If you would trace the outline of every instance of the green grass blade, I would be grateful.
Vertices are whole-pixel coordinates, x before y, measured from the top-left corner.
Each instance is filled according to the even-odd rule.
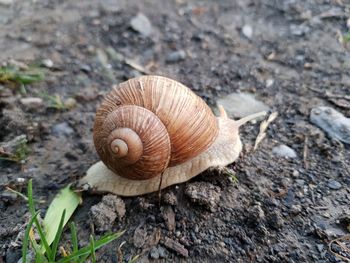
[[[48,209],[43,222],[43,226],[46,234],[46,239],[48,244],[51,245],[54,240],[56,235],[59,228],[59,223],[57,218],[60,218],[64,210],[66,210],[65,217],[63,223],[63,227],[64,227],[75,210],[78,206],[80,202],[80,196],[72,190],[71,190],[69,185],[60,191],[60,192],[54,199],[51,203]]]
[[[92,263],[96,263],[95,247],[94,243],[94,239],[93,235],[90,235],[90,246],[92,259]]]
[[[30,230],[35,220],[39,213],[39,212],[40,211],[36,212],[29,222],[26,229],[24,238],[22,246],[22,263],[26,263],[27,255],[29,240],[29,236]]]
[[[27,195],[28,199],[28,203],[30,212],[32,216],[33,217],[35,213],[35,209],[33,197],[32,188],[32,179],[30,179],[28,183]]]
[[[59,225],[55,238],[53,242],[52,249],[52,258],[49,260],[54,261],[55,261],[56,254],[57,252],[58,246],[61,236],[61,235],[63,231],[63,225],[65,217],[66,211],[65,209],[64,209],[61,217]]]
[[[127,262],[129,263],[136,263],[138,259],[140,256],[141,255],[137,255],[135,256],[131,259]]]
[[[47,253],[48,258],[51,258],[52,256],[52,252],[50,247],[47,241],[46,237],[42,228],[38,220],[36,218],[34,221],[36,227],[38,231],[39,236],[42,243],[42,247],[41,249],[42,253]]]
[[[77,258],[91,253],[91,245],[89,245],[85,247],[80,249],[75,253],[73,253],[70,255],[61,259],[62,260],[57,261],[57,263],[67,263]],[[94,242],[94,245],[95,251],[101,247],[107,244],[120,237],[125,231],[121,231],[123,232],[120,232],[108,235]]]
[[[76,227],[74,222],[71,222],[70,226],[71,234],[72,248],[72,252],[75,253],[78,251],[78,243],[77,232]],[[79,262],[79,258],[78,257],[75,261],[75,262]]]
[[[34,218],[34,223],[37,229],[41,240],[45,249],[42,250],[44,254],[45,250],[48,254],[49,255],[51,255],[51,250],[45,236],[41,226],[38,220],[37,221],[37,217]],[[30,212],[32,216],[32,218],[35,214],[35,206],[33,198],[32,185],[32,179],[30,179],[28,183],[27,195],[28,199],[28,203]]]

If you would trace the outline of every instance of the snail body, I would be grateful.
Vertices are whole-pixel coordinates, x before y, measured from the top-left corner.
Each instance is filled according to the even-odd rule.
[[[93,131],[94,135],[94,144],[101,161],[89,168],[85,177],[81,179],[80,184],[86,184],[97,191],[110,192],[123,196],[134,196],[153,192],[171,185],[184,182],[213,166],[226,166],[237,159],[242,148],[242,144],[238,132],[239,126],[257,116],[249,116],[238,121],[230,120],[222,108],[220,117],[215,117],[211,110],[205,102],[188,88],[178,82],[168,78],[157,76],[142,76],[124,82],[113,88],[111,92],[107,94],[97,112]]]

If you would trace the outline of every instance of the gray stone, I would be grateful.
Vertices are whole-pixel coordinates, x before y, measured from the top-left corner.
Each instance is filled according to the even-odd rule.
[[[334,190],[338,190],[342,187],[341,183],[338,182],[338,181],[331,179],[333,180],[329,180],[328,184],[327,184],[330,189]]]
[[[238,118],[248,116],[248,115],[263,111],[268,111],[269,107],[262,102],[255,99],[254,95],[253,95],[249,93],[232,93],[222,98],[217,101],[217,105],[222,105],[230,116]]]
[[[159,259],[159,252],[157,248],[155,247],[153,247],[150,251],[150,257],[153,259]]]
[[[152,27],[151,23],[147,17],[143,14],[142,13],[138,13],[135,17],[133,17],[130,24],[131,24],[132,29],[138,32],[142,35],[146,37],[150,36],[151,35],[153,30]]]
[[[154,259],[165,258],[167,257],[167,250],[161,246],[156,246],[158,247],[153,247],[150,251],[149,256],[150,254],[150,258]]]
[[[48,68],[52,68],[54,65],[53,61],[49,59],[46,59],[42,60],[42,65]]]
[[[52,131],[53,134],[59,137],[69,136],[74,133],[74,131],[69,125],[67,122],[62,122],[64,123],[55,124],[57,125],[53,126]]]
[[[245,25],[242,27],[242,31],[243,35],[249,39],[251,39],[253,35],[253,28],[249,25]]]
[[[166,62],[170,63],[174,63],[185,59],[186,57],[186,52],[183,50],[177,50],[179,51],[175,51],[168,54],[166,58]]]
[[[0,5],[11,5],[13,2],[13,0],[0,0]]]
[[[312,108],[310,116],[310,121],[326,132],[330,138],[339,140],[345,143],[350,144],[350,118],[346,118],[343,114],[330,107],[319,106],[321,107]]]
[[[35,97],[28,97],[26,98],[21,98],[20,100],[21,104],[25,106],[26,108],[31,109],[36,109],[40,108],[43,104],[43,100],[41,98]]]
[[[272,149],[272,153],[276,155],[276,156],[288,158],[296,158],[297,156],[296,152],[291,148],[285,145],[281,145],[277,146]]]

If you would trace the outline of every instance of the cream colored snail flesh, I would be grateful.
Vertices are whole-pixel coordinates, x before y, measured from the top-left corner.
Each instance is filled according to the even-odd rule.
[[[228,118],[223,108],[220,109],[221,117],[215,117],[211,110],[205,102],[188,88],[178,82],[168,78],[157,76],[144,76],[132,79],[115,86],[106,96],[97,112],[93,132],[93,138],[96,150],[101,160],[89,168],[85,177],[80,180],[80,185],[85,185],[97,191],[108,192],[123,196],[135,196],[157,191],[171,185],[187,181],[212,166],[225,166],[235,161],[238,157],[242,147],[238,131],[239,127],[248,121],[264,114],[260,113],[249,116],[237,121]]]

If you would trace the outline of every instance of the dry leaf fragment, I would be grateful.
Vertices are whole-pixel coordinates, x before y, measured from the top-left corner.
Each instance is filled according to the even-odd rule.
[[[275,120],[278,115],[278,112],[273,112],[268,118],[268,119],[261,122],[260,126],[260,130],[258,135],[255,141],[254,150],[255,151],[260,143],[265,137],[266,135],[266,131],[270,123]]]

